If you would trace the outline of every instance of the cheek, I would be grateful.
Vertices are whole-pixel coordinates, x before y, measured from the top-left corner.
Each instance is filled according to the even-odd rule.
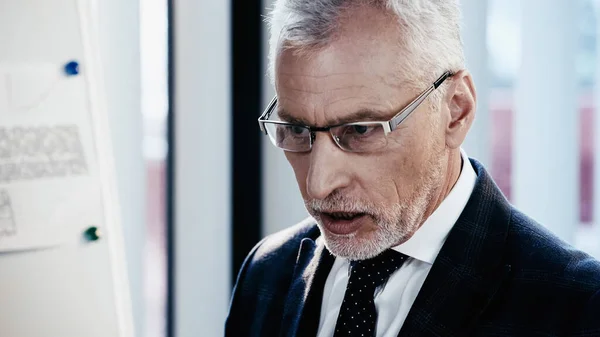
[[[382,195],[385,190],[386,198],[391,202],[399,202],[403,203],[413,196],[426,171],[429,160],[428,160],[431,149],[426,140],[417,138],[417,137],[407,133],[400,136],[395,136],[393,141],[391,141],[385,153],[377,163],[376,171],[378,178],[376,184],[381,187]]]
[[[394,172],[392,176],[395,177],[404,177],[410,179],[417,175],[424,162],[426,161],[428,149],[427,143],[428,139],[419,139],[417,134],[407,132],[403,134],[392,135],[387,151],[387,155],[389,159],[389,170]]]
[[[405,127],[391,134],[387,150],[394,156],[394,165],[404,172],[406,176],[413,177],[418,177],[426,168],[432,156],[439,154],[440,150],[444,148],[444,140],[443,131],[439,130],[439,121],[435,120],[433,113],[426,111],[415,111],[422,115],[414,115],[410,118],[417,117],[412,120],[407,120]]]
[[[284,152],[285,156],[293,170],[302,196],[306,199],[306,185],[307,177],[310,165],[309,159],[307,158],[307,154],[303,154],[290,152]]]
[[[394,152],[387,152],[382,156],[378,156],[378,158],[370,161],[370,170],[365,173],[365,190],[369,193],[370,197],[375,198],[380,202],[387,204],[397,203],[403,199],[402,194],[404,188],[398,189],[399,186],[406,187],[405,182],[410,182],[411,178],[410,171],[407,167],[407,162],[406,157]]]

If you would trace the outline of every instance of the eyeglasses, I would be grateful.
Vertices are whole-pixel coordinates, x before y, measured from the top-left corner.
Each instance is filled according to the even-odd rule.
[[[371,121],[347,123],[326,127],[315,127],[269,119],[277,107],[277,96],[275,96],[258,120],[261,131],[268,135],[272,143],[277,147],[290,152],[309,152],[312,148],[317,132],[329,132],[337,146],[347,152],[371,152],[381,149],[387,145],[387,136],[411,115],[432,92],[438,88],[447,78],[453,76],[453,72],[446,72],[434,82],[434,83],[388,121]]]

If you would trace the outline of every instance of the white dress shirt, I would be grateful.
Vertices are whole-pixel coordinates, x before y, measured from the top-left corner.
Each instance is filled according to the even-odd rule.
[[[462,212],[473,190],[476,179],[476,174],[465,152],[461,150],[463,164],[458,180],[448,195],[439,206],[408,241],[392,248],[408,256],[402,267],[391,276],[383,289],[376,292],[375,303],[378,313],[376,337],[396,337],[399,333],[404,321],[450,231]],[[329,337],[333,336],[339,312],[344,296],[348,280],[349,260],[342,258],[336,258],[325,284],[322,302],[318,337]]]

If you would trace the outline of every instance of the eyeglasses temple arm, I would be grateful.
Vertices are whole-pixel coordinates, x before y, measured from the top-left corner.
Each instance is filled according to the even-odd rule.
[[[273,112],[275,105],[276,107],[277,100],[277,96],[275,96],[271,101],[268,106],[258,119],[259,126],[261,131],[267,134],[267,132],[264,126],[263,121],[268,120]]]
[[[434,89],[436,89],[448,78],[454,75],[454,73],[449,71],[447,71],[437,80],[433,83]]]
[[[391,131],[395,130],[397,126],[405,120],[431,93],[435,90],[448,78],[454,75],[451,71],[447,71],[439,78],[426,90],[422,93],[406,107],[390,120],[389,125]]]
[[[435,90],[434,84],[416,98],[407,106],[389,121],[391,131],[395,130],[398,125],[402,123],[405,119],[409,117],[412,112],[415,111],[418,106]]]

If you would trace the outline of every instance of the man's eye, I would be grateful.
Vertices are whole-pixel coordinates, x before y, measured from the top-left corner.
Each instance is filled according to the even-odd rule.
[[[296,135],[300,135],[306,131],[306,129],[302,127],[298,126],[291,126],[290,129],[292,133]]]
[[[348,135],[357,136],[368,136],[372,133],[373,133],[376,128],[377,130],[377,126],[363,125],[350,125],[345,128],[344,133],[344,134]]]
[[[364,134],[368,132],[368,127],[363,125],[355,125],[354,124],[352,132],[353,131],[358,134]]]

